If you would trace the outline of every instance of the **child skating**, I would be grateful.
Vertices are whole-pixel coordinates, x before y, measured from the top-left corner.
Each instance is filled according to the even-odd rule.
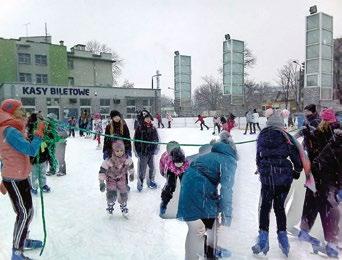
[[[124,217],[128,217],[128,210],[127,205],[128,195],[128,191],[126,183],[126,178],[129,173],[130,182],[134,180],[134,167],[132,159],[127,155],[125,153],[125,148],[124,144],[121,140],[113,141],[112,148],[112,155],[109,159],[104,160],[101,166],[99,174],[100,190],[103,193],[106,189],[107,207],[108,214],[112,214],[114,208],[115,202],[118,196],[118,192],[120,195],[118,201],[119,202],[121,211]]]

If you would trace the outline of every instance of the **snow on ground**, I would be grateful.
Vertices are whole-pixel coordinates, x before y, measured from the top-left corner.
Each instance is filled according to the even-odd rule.
[[[128,204],[130,215],[128,220],[121,216],[119,206],[115,205],[114,216],[109,216],[105,210],[106,206],[105,193],[99,192],[98,172],[102,159],[102,150],[96,150],[96,141],[79,137],[68,139],[66,158],[67,164],[67,175],[62,177],[48,177],[48,184],[52,189],[52,193],[44,195],[45,203],[47,230],[47,245],[43,254],[40,258],[37,251],[30,251],[25,254],[36,259],[67,259],[73,260],[84,259],[132,259],[136,260],[150,259],[167,260],[184,259],[184,246],[187,229],[186,223],[176,220],[164,220],[159,217],[160,194],[165,179],[159,175],[159,160],[161,153],[165,151],[165,145],[160,146],[159,154],[155,157],[156,173],[156,179],[159,185],[158,190],[151,190],[145,187],[142,193],[138,193],[136,189],[136,180],[130,184],[131,188]],[[219,245],[229,248],[233,253],[232,259],[287,259],[281,254],[276,237],[276,228],[274,216],[272,211],[270,230],[270,250],[267,256],[254,256],[251,252],[251,247],[254,243],[258,232],[258,205],[260,189],[258,178],[255,174],[255,143],[237,145],[240,158],[235,178],[233,210],[233,221],[231,227],[220,229]],[[10,259],[12,233],[15,216],[8,196],[0,196],[0,260]],[[168,129],[158,129],[162,143],[175,140],[181,143],[208,143],[213,138],[211,130],[200,131],[199,128],[178,128]],[[299,242],[294,238],[290,238],[291,248],[289,259],[320,259],[321,257],[312,254],[311,247],[306,243]],[[41,212],[41,206],[39,197],[34,197],[35,215],[32,223],[30,237],[38,239],[43,239]],[[256,139],[255,135],[244,136],[241,130],[233,130],[233,137],[236,142]],[[198,147],[183,147],[187,156],[198,152]],[[134,156],[135,167],[138,161]]]

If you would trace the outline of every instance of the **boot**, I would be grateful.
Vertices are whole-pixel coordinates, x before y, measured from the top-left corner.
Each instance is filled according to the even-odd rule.
[[[31,258],[29,258],[23,255],[23,251],[18,249],[14,249],[13,247],[12,251],[12,255],[11,260],[31,260]]]
[[[282,251],[282,253],[288,257],[289,252],[290,248],[289,241],[288,242],[287,232],[285,231],[279,231],[278,234],[278,239],[279,247]]]
[[[128,211],[127,204],[126,203],[122,203],[121,205],[120,203],[120,208],[123,216],[126,217],[128,217]]]
[[[166,206],[164,202],[161,202],[160,207],[160,212],[159,216],[162,217],[166,212],[167,207]]]
[[[260,254],[258,253],[263,252],[265,256],[269,250],[269,235],[268,231],[261,230],[259,231],[259,235],[257,241],[257,242],[252,248],[253,253],[256,254]]]
[[[44,185],[42,188],[42,191],[46,193],[50,192],[51,190],[49,186],[48,185]]]
[[[316,246],[320,245],[320,241],[316,238],[310,235],[307,231],[303,230],[300,230],[299,234],[298,235],[298,239],[301,241],[305,241],[311,243],[313,245],[318,245]]]
[[[43,247],[43,242],[39,240],[27,239],[26,238],[24,245],[24,249],[38,249]]]
[[[112,214],[114,209],[113,206],[114,208],[115,203],[108,203],[107,206],[109,206],[105,209],[107,210],[109,214]]]
[[[337,247],[337,245],[329,242],[326,246],[326,252],[328,256],[334,258],[338,258],[338,254],[339,254]]]

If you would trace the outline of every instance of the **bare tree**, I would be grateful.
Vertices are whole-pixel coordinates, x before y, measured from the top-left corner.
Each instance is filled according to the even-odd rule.
[[[132,82],[130,82],[126,79],[121,86],[123,88],[134,88],[134,85],[136,85]]]
[[[161,107],[173,107],[174,105],[174,100],[171,98],[167,96],[163,95],[161,97]]]
[[[286,110],[288,107],[289,99],[290,97],[295,99],[297,108],[301,105],[297,102],[296,94],[297,96],[298,85],[298,81],[296,75],[296,71],[297,73],[296,67],[292,61],[288,61],[282,68],[278,70],[279,83],[282,88]]]
[[[96,40],[91,40],[86,43],[86,50],[90,51],[95,54],[99,54],[102,52],[107,53],[111,53],[113,61],[112,68],[113,81],[113,85],[117,85],[118,84],[117,80],[121,73],[123,65],[123,61],[116,52],[109,47],[105,44],[102,44]]]
[[[257,82],[251,80],[247,80],[245,83],[245,102],[247,107],[252,108],[256,108],[260,107],[261,104],[266,101],[266,96],[267,90],[270,86],[270,84],[266,82],[255,83]]]
[[[216,80],[212,77],[210,77],[206,76],[202,78],[204,82],[204,83],[197,88],[196,89],[194,93],[194,104],[195,108],[203,110],[214,111],[218,110],[222,108],[222,84]]]

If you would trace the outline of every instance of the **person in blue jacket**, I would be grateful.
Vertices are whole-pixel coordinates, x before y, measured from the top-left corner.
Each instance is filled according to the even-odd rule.
[[[216,242],[216,219],[220,216],[222,225],[230,226],[232,218],[232,198],[234,179],[237,163],[237,153],[234,142],[228,132],[224,131],[220,133],[220,140],[212,145],[211,152],[201,155],[193,160],[189,168],[184,172],[181,184],[177,217],[178,218],[187,222],[188,228],[188,232],[185,244],[185,260],[198,259],[198,255],[204,255],[208,258],[214,258],[217,253],[222,250],[216,249],[215,240]]]
[[[286,217],[284,204],[294,178],[298,179],[303,168],[298,148],[295,144],[291,142],[291,138],[284,130],[284,122],[281,111],[270,109],[265,110],[265,115],[267,118],[267,127],[262,130],[259,135],[257,141],[257,155],[256,153],[257,174],[259,174],[261,185],[261,201],[259,219],[259,234],[257,242],[252,248],[253,254],[258,254],[262,252],[266,255],[269,249],[269,244],[268,240],[270,212],[273,204],[274,211],[276,216],[277,227],[277,231],[279,246],[283,253],[288,256],[290,246],[288,240],[286,228]]]

